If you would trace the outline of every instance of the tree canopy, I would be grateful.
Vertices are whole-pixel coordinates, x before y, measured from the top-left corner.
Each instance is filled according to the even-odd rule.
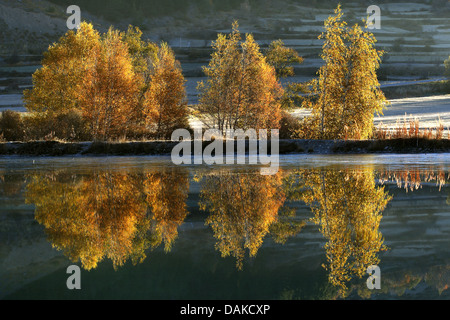
[[[309,99],[305,100],[303,106],[312,110],[312,116],[305,120],[303,135],[310,138],[331,139],[366,139],[371,137],[373,128],[373,119],[375,114],[381,114],[383,109],[387,105],[387,101],[381,89],[378,81],[377,74],[383,52],[376,50],[374,46],[376,40],[372,33],[365,31],[358,25],[349,28],[346,22],[342,20],[343,14],[339,5],[334,14],[325,21],[325,32],[318,38],[325,39],[321,56],[324,62],[318,73],[318,78],[311,81],[311,93]]]
[[[207,126],[216,128],[224,133],[228,130],[244,129],[278,129],[281,116],[281,100],[283,89],[277,78],[275,68],[267,62],[258,45],[251,34],[247,34],[244,41],[238,29],[238,23],[234,22],[232,33],[227,35],[219,34],[217,39],[213,44],[213,53],[209,65],[203,68],[208,80],[199,82],[200,101],[197,110],[204,119]]]
[[[29,112],[37,118],[37,123],[44,123],[43,119],[56,118],[62,114],[78,111],[82,116],[94,140],[110,140],[122,138],[149,137],[162,137],[167,138],[172,131],[181,127],[185,128],[189,127],[184,75],[173,51],[164,43],[158,45],[150,41],[142,39],[142,33],[138,28],[130,26],[126,32],[118,31],[111,27],[105,34],[99,34],[90,23],[83,22],[77,31],[69,31],[56,43],[49,47],[42,62],[42,67],[33,74],[33,88],[24,92],[25,105]]]

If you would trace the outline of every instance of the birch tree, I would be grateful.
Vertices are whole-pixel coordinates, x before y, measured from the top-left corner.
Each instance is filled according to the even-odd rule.
[[[372,33],[362,30],[359,25],[348,27],[346,22],[342,20],[343,14],[339,5],[334,16],[330,16],[325,22],[325,31],[319,38],[324,39],[323,49],[321,57],[325,61],[318,73],[318,78],[311,82],[311,96],[302,104],[306,108],[311,109],[312,115],[304,121],[303,135],[308,138],[331,139],[366,139],[371,137],[373,128],[373,119],[375,114],[382,114],[383,108],[387,105],[387,101],[380,87],[376,72],[379,67],[383,53],[374,47],[376,40]]]
[[[229,129],[278,129],[281,116],[280,101],[283,90],[277,78],[275,68],[268,64],[258,45],[251,34],[247,34],[244,42],[239,31],[237,22],[234,22],[232,31],[229,35],[219,34],[217,39],[213,44],[213,53],[209,65],[203,68],[208,80],[199,82],[198,88],[200,92],[200,102],[197,110],[209,127],[215,127],[224,133]]]

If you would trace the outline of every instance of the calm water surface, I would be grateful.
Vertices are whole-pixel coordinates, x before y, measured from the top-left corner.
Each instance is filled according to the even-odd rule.
[[[287,156],[282,158],[280,171],[274,176],[261,176],[259,168],[250,166],[173,166],[168,158],[150,157],[74,158],[0,158],[0,299],[280,299],[450,299],[450,191],[448,187],[450,155],[341,156]],[[81,290],[67,290],[67,267],[76,264],[81,268]],[[367,267],[378,265],[381,271],[381,290],[367,289]]]

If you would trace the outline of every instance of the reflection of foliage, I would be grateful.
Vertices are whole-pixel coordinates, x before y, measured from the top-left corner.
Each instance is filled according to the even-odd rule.
[[[23,176],[18,174],[15,174],[7,172],[0,172],[0,192],[5,195],[8,196],[16,195],[20,193],[24,184],[25,180]]]
[[[390,293],[395,295],[399,297],[403,296],[406,290],[410,290],[414,288],[423,280],[423,276],[417,275],[408,271],[404,274],[400,275],[393,275],[389,276],[385,275],[383,277],[383,284],[380,290],[376,290],[376,291],[368,289],[365,282],[356,286],[348,290],[350,291],[353,289],[357,291],[358,296],[364,299],[370,299],[373,293],[382,294],[386,294]]]
[[[379,173],[379,179],[381,183],[395,182],[398,188],[402,188],[408,191],[412,191],[420,189],[424,183],[428,183],[435,182],[441,192],[442,187],[446,185],[448,178],[449,180],[448,174],[444,170],[432,168],[427,169],[421,168],[409,168],[405,167],[400,170],[384,170]]]
[[[328,265],[324,266],[329,272],[329,281],[340,289],[343,295],[347,289],[346,284],[353,276],[362,277],[370,265],[375,265],[379,263],[377,253],[384,249],[382,234],[378,231],[383,211],[391,198],[387,194],[383,188],[376,188],[373,171],[367,170],[304,170],[296,177],[301,188],[294,188],[289,194],[294,197],[300,197],[306,204],[310,206],[314,215],[312,221],[320,226],[320,231],[327,240],[325,247]],[[296,185],[291,182],[291,187]]]
[[[344,14],[339,4],[333,16],[328,17],[324,23],[325,31],[318,37],[324,41],[321,56],[324,62],[318,72],[318,77],[310,82],[312,93],[304,102],[304,107],[310,109],[312,113],[310,117],[304,119],[304,125],[303,136],[315,139],[366,139],[372,136],[374,113],[381,114],[387,102],[384,94],[381,90],[377,75],[383,53],[375,48],[376,39],[373,34],[356,24],[352,27],[347,26],[346,22],[342,20]]]
[[[270,233],[276,243],[285,244],[288,239],[298,234],[307,223],[304,221],[299,221],[295,219],[296,210],[294,208],[284,207],[280,209],[280,212],[277,221],[270,226]]]
[[[165,250],[169,251],[178,235],[178,228],[184,221],[188,213],[186,203],[189,187],[189,177],[187,172],[176,170],[151,173],[147,175],[144,183],[145,193],[147,197],[147,202],[150,206],[151,212],[153,240],[152,246],[157,248],[163,241],[165,244]]]
[[[446,290],[448,290],[450,285],[450,265],[446,265],[444,266],[438,266],[432,267],[429,271],[425,276],[425,281],[431,286],[435,286],[438,291],[440,296]]]
[[[135,184],[134,177],[123,174],[107,173],[99,173],[93,176],[83,177],[82,179],[68,182],[55,181],[49,178],[37,177],[28,185],[27,196],[27,201],[36,205],[36,220],[45,226],[49,239],[53,246],[61,250],[73,261],[81,260],[82,266],[88,270],[95,268],[105,256],[113,261],[114,267],[121,266],[132,253],[133,249],[133,241],[136,231],[136,225],[145,218],[146,206]]]
[[[217,240],[216,247],[221,253],[223,257],[232,256],[236,258],[238,268],[242,269],[246,249],[248,249],[250,257],[254,257],[263,243],[264,238],[269,232],[272,225],[276,233],[275,238],[282,242],[293,233],[294,228],[290,227],[287,222],[277,221],[279,211],[285,201],[285,197],[281,187],[282,183],[281,172],[274,176],[263,176],[258,173],[237,173],[233,174],[221,172],[203,177],[200,208],[211,213],[205,223],[213,228],[214,235]]]
[[[450,266],[448,265],[431,266],[425,273],[420,272],[406,271],[399,274],[383,275],[383,285],[381,290],[377,290],[378,295],[380,293],[386,294],[390,293],[400,297],[404,295],[407,290],[411,290],[417,287],[420,283],[424,282],[431,288],[435,288],[440,296],[449,288],[450,270]],[[355,286],[353,289],[357,290],[359,296],[366,299],[370,298],[374,291],[368,289],[365,284],[359,286]]]
[[[162,205],[172,201],[164,190],[168,188],[168,182],[172,190],[183,190],[186,186],[186,180],[181,179],[182,185],[178,184],[176,172],[161,173],[159,177],[160,181],[151,173],[145,178],[139,174],[108,172],[101,172],[81,177],[64,174],[49,177],[35,176],[27,187],[26,200],[36,206],[35,219],[45,227],[48,237],[53,246],[62,251],[74,262],[80,260],[84,268],[88,270],[95,268],[105,258],[111,259],[115,268],[121,266],[129,259],[135,264],[145,259],[145,252],[149,247],[156,248],[164,240],[168,249],[167,241],[172,244],[174,237],[168,234],[176,234],[176,227],[182,223],[182,215],[173,220],[172,211],[169,215]],[[178,205],[186,198],[175,192],[173,193],[179,197]],[[150,206],[153,216],[149,218],[147,213]],[[168,227],[175,220],[175,225]],[[173,210],[177,214],[181,211]]]

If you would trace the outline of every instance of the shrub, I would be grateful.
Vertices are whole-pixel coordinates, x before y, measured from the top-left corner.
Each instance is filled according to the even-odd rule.
[[[86,122],[79,111],[72,110],[55,115],[44,114],[38,114],[38,113],[28,116],[24,119],[25,127],[25,136],[27,140],[55,140],[55,139],[71,141],[86,141],[91,140],[92,137],[90,133]]]
[[[84,141],[91,140],[91,136],[87,123],[83,118],[81,112],[76,110],[73,110],[57,115],[54,120],[55,128],[55,136],[60,139],[71,141]]]
[[[24,138],[24,125],[21,114],[17,112],[10,110],[2,111],[2,115],[0,121],[0,131],[6,141],[22,141]]]
[[[282,112],[282,117],[280,121],[280,139],[293,139],[297,138],[298,133],[301,128],[301,125],[300,120],[295,117],[289,113],[285,111]]]

